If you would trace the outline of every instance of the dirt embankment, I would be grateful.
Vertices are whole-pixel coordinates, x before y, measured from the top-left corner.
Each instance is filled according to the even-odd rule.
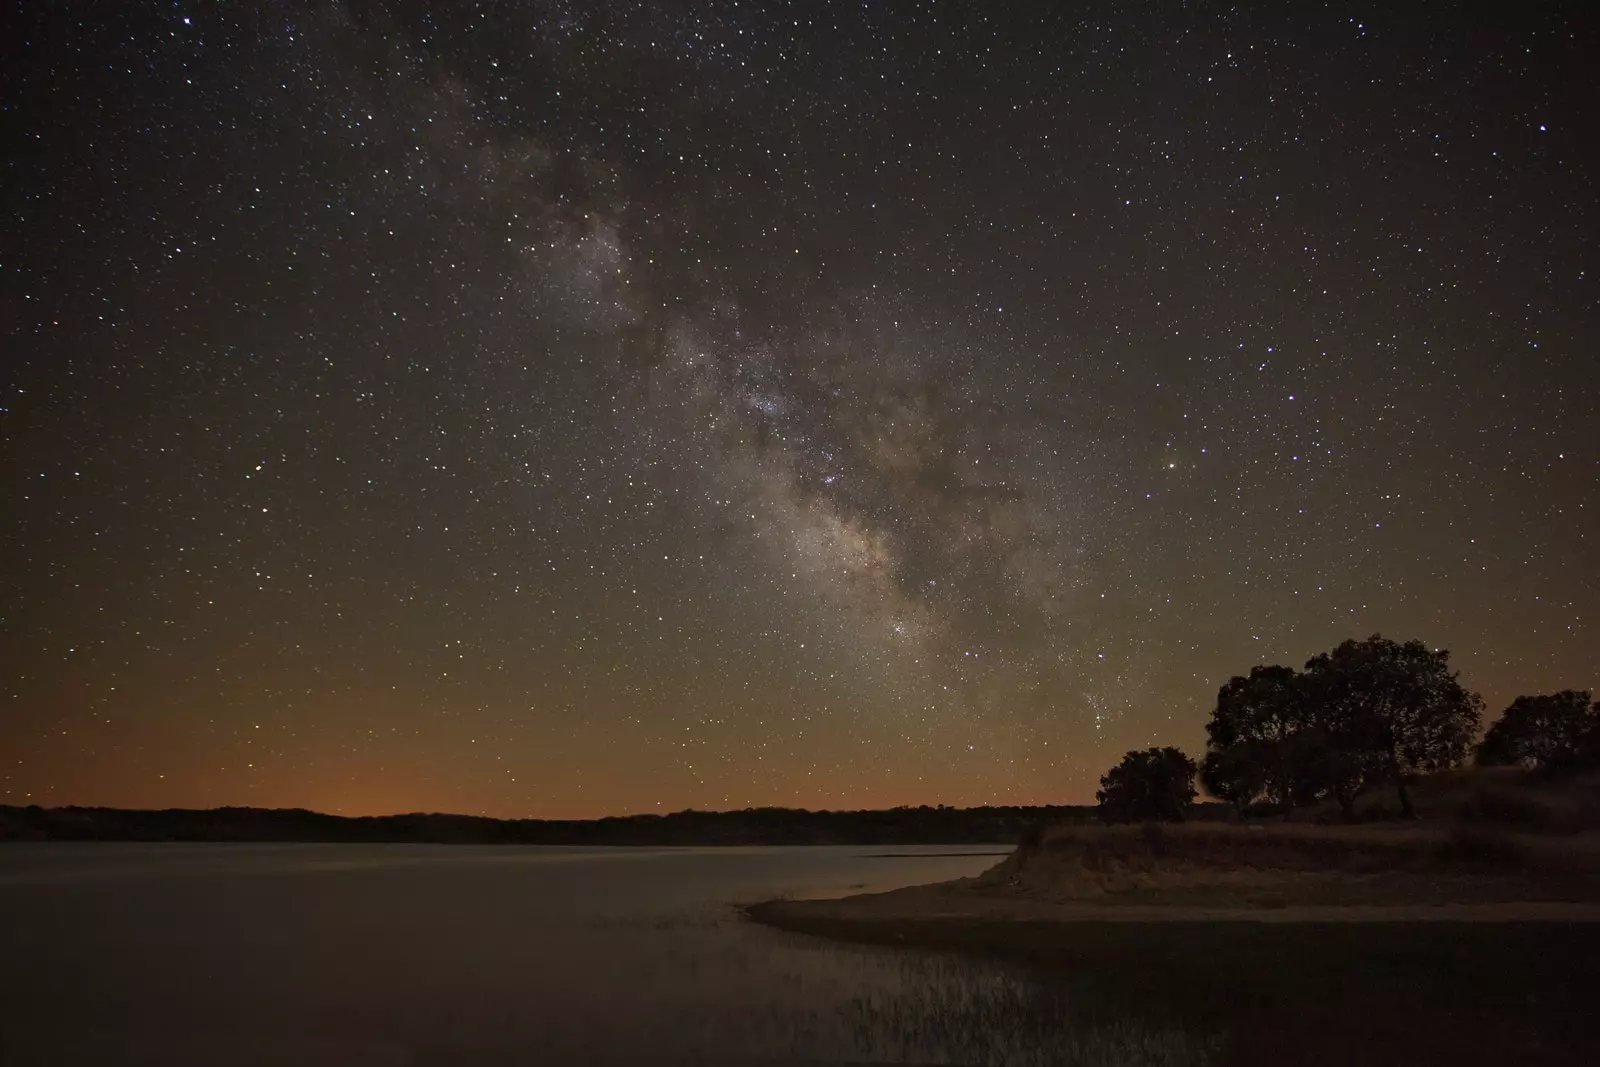
[[[813,921],[870,923],[895,920],[1086,921],[1257,920],[1261,921],[1600,920],[1600,835],[1536,835],[1467,825],[1330,827],[1279,823],[1270,825],[1070,826],[1044,832],[977,878],[830,901],[779,901],[752,909],[755,919],[795,927]]]

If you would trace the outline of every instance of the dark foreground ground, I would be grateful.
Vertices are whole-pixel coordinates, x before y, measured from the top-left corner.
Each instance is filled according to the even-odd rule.
[[[844,918],[779,902],[749,908],[750,918],[792,931],[846,941],[946,949],[1022,963],[1070,986],[1078,1002],[1109,1017],[1177,1019],[1193,1030],[1218,1034],[1217,1062],[1237,1065],[1346,1064],[1572,1064],[1600,1062],[1600,923],[1477,922],[1359,923],[1166,922],[914,920]]]

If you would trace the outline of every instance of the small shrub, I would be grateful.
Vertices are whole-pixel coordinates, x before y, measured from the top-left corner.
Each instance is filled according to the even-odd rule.
[[[1177,748],[1169,747],[1127,751],[1119,765],[1109,770],[1100,780],[1100,788],[1096,795],[1101,818],[1109,822],[1133,822],[1155,820],[1183,821],[1194,801],[1196,764]]]

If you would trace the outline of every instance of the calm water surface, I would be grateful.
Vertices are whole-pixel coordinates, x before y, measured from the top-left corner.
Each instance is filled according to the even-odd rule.
[[[1075,1018],[1064,992],[1015,968],[936,953],[839,945],[773,931],[741,920],[736,905],[781,895],[832,895],[974,875],[997,861],[992,848],[877,848],[583,849],[389,845],[29,844],[0,846],[0,1064],[410,1064],[678,1063],[1173,1064],[1204,1062],[1204,1037],[1113,1020]]]

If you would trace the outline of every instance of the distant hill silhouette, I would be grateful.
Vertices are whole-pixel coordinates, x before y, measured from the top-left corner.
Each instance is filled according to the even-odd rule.
[[[359,842],[572,845],[800,845],[975,844],[1018,841],[1030,826],[1089,821],[1097,810],[1090,806],[904,807],[886,810],[826,811],[780,808],[760,808],[720,812],[688,810],[664,815],[647,814],[589,820],[498,819],[461,815],[418,813],[371,817],[344,817],[305,810],[244,808],[133,810],[97,807],[0,806],[0,840],[200,841],[259,842]]]

